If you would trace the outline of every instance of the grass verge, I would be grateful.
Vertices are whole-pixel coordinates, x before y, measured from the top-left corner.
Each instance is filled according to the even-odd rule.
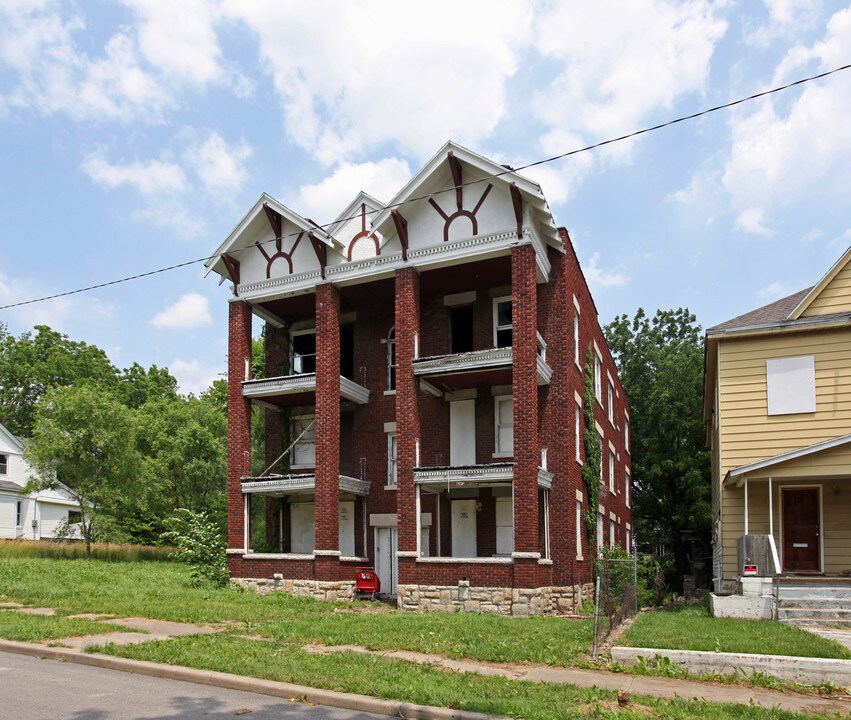
[[[107,633],[127,630],[121,626],[108,625],[84,619],[71,619],[61,616],[43,616],[31,615],[10,610],[0,610],[0,637],[10,640],[26,642],[38,642],[64,638]]]
[[[640,614],[621,639],[620,644],[632,647],[641,647],[719,652],[748,653],[840,659],[851,659],[851,652],[838,643],[818,636],[796,627],[775,622],[712,617],[707,604],[658,609]]]
[[[798,714],[749,706],[721,705],[702,701],[664,700],[634,695],[629,706],[619,708],[615,691],[520,681],[458,673],[387,658],[351,653],[336,653],[325,656],[310,655],[293,643],[253,641],[226,635],[191,637],[126,646],[109,645],[99,651],[117,656],[243,675],[383,698],[534,720],[565,720],[571,718],[662,718],[667,720],[741,718],[784,720],[800,719]]]
[[[46,558],[69,559],[85,558],[85,545],[81,542],[57,542],[18,539],[14,540],[0,540],[0,558]],[[91,547],[92,558],[110,562],[163,561],[172,561],[173,548],[152,546],[93,543]]]

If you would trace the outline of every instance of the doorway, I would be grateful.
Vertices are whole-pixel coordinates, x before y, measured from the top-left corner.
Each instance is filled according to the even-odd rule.
[[[375,570],[381,583],[380,594],[392,597],[396,595],[398,578],[398,560],[397,556],[398,544],[398,535],[397,528],[383,527],[375,527]]]
[[[477,557],[477,524],[476,520],[477,500],[473,499],[451,500],[451,548],[453,557]]]
[[[819,487],[809,487],[787,488],[781,488],[783,568],[784,572],[820,573],[821,569],[821,530],[820,491]]]

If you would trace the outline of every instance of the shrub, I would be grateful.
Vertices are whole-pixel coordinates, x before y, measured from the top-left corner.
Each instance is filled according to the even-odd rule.
[[[173,529],[163,534],[163,538],[177,547],[174,556],[178,561],[185,562],[190,566],[193,583],[199,585],[210,583],[219,587],[225,586],[230,578],[226,559],[225,542],[218,527],[205,512],[195,512],[181,507],[168,521]]]

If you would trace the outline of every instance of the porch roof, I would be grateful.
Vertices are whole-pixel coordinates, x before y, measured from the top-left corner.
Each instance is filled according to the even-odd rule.
[[[740,486],[748,479],[757,480],[766,480],[771,474],[770,470],[783,463],[808,457],[851,444],[851,434],[847,434],[801,448],[781,453],[762,460],[743,465],[728,471],[724,483],[725,487]]]
[[[424,467],[414,468],[414,484],[425,486],[435,486],[445,489],[447,485],[456,487],[460,486],[477,487],[512,483],[514,475],[514,462],[501,463],[479,464],[464,466]],[[538,472],[538,486],[545,489],[551,489],[553,474],[539,467]]]
[[[315,491],[316,483],[315,474],[273,474],[268,476],[258,477],[242,477],[242,494],[259,494],[279,496],[293,494],[303,494]],[[369,482],[344,475],[339,475],[339,491],[361,496],[367,496],[369,492]]]

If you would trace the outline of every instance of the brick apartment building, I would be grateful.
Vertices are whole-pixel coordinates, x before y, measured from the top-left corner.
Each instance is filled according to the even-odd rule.
[[[631,541],[629,406],[598,322],[595,306],[566,230],[555,225],[540,186],[509,169],[449,142],[386,206],[361,192],[330,227],[321,227],[264,194],[217,251],[207,267],[234,285],[229,310],[228,395],[228,557],[232,575],[247,584],[320,597],[351,597],[357,565],[374,564],[384,592],[409,609],[459,609],[508,614],[543,614],[572,608],[591,583],[596,548],[590,548],[583,520],[588,498],[582,478],[584,372],[589,351],[594,355],[595,425],[603,446],[596,542],[629,547]],[[265,408],[265,466],[274,466],[260,477],[251,477],[251,404]],[[265,374],[252,379],[252,318],[265,321]],[[264,547],[252,550],[250,523],[263,518],[266,529]]]

